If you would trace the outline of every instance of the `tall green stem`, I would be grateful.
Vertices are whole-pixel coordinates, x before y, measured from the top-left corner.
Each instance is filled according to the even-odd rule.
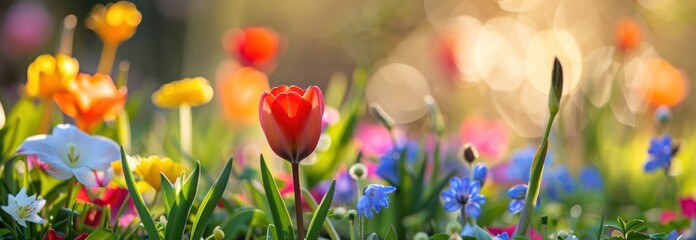
[[[304,227],[302,210],[301,197],[301,192],[299,180],[299,163],[292,163],[293,184],[294,188],[295,205],[296,213],[297,229],[298,239],[303,240],[304,238]]]
[[[538,196],[546,154],[548,149],[548,139],[553,122],[557,113],[551,112],[542,141],[541,145],[537,151],[533,162],[524,205],[514,236],[524,236],[527,234],[527,230],[530,224],[534,209],[534,206],[538,197]]]
[[[184,104],[179,107],[180,127],[180,142],[182,153],[182,158],[192,155],[192,148],[191,144],[192,132],[192,126],[191,105]]]

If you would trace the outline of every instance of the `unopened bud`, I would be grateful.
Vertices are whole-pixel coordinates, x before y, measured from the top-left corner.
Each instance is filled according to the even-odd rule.
[[[427,240],[429,239],[429,235],[428,237],[427,233],[421,232],[419,232],[415,234],[413,239],[416,240]]]
[[[394,125],[394,120],[385,111],[380,105],[376,103],[372,103],[369,107],[371,112],[376,119],[380,121],[380,123],[384,125],[387,129],[391,130]]]
[[[160,216],[159,220],[160,224],[164,225],[165,227],[167,224],[167,220],[165,216],[163,215],[161,216]]]
[[[431,95],[428,95],[424,97],[424,101],[426,104],[432,123],[432,128],[434,132],[438,135],[441,135],[444,131],[444,121],[440,110],[435,100]]]
[[[349,170],[349,175],[355,180],[361,180],[366,178],[367,176],[367,169],[365,165],[361,163],[356,163],[351,166]]]
[[[550,113],[555,114],[558,112],[562,94],[563,90],[563,72],[561,64],[557,57],[554,60],[554,64],[552,73],[552,77],[551,88],[549,92],[549,99],[548,104]]]
[[[349,220],[351,221],[355,221],[356,217],[357,219],[358,214],[356,210],[352,209],[347,212]]]
[[[457,233],[457,234],[461,232],[462,230],[462,224],[457,221],[451,221],[446,225],[446,229],[447,233]]]
[[[225,234],[222,230],[220,226],[216,226],[213,231],[213,237],[217,240],[224,240],[225,238]]]
[[[465,161],[470,164],[474,162],[479,156],[479,154],[475,146],[474,145],[470,143],[467,143],[463,145],[462,156]]]
[[[347,211],[345,208],[342,207],[338,207],[333,210],[333,217],[336,219],[344,219],[348,216]]]

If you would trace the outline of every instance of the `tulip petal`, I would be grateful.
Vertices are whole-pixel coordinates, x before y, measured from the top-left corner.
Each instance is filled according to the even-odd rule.
[[[277,155],[286,160],[290,160],[292,154],[289,150],[287,139],[281,127],[273,115],[272,108],[271,106],[275,103],[275,98],[272,94],[264,93],[261,99],[259,115],[261,125],[267,140],[272,149]]]

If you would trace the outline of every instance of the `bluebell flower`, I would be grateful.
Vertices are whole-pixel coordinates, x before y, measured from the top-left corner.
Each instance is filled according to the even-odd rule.
[[[473,180],[478,181],[482,184],[481,185],[482,187],[485,183],[487,175],[488,170],[486,166],[487,165],[485,165],[481,163],[477,163],[473,168]]]
[[[574,192],[576,188],[576,184],[569,171],[566,166],[559,166],[549,170],[545,175],[546,178],[545,181],[547,183],[544,187],[545,191],[549,197],[553,201],[560,201],[562,195],[570,194]]]
[[[644,172],[653,172],[660,168],[662,168],[668,171],[671,164],[672,159],[673,155],[672,142],[672,136],[666,135],[661,138],[658,137],[651,140],[648,152],[650,156],[644,167]]]
[[[396,191],[396,187],[391,186],[387,186],[375,184],[369,184],[364,190],[364,194],[358,201],[357,206],[357,210],[359,214],[368,218],[373,218],[372,210],[373,208],[377,214],[383,208],[389,208],[389,197],[386,195]]]
[[[514,186],[509,189],[507,195],[513,200],[509,203],[508,207],[508,211],[514,214],[520,212],[523,208],[526,196],[526,194],[528,187],[526,184],[519,184]]]
[[[377,175],[393,184],[400,184],[399,174],[400,176],[400,160],[402,152],[406,149],[406,155],[405,157],[406,163],[410,164],[414,163],[418,155],[419,145],[414,142],[407,142],[406,144],[402,144],[395,147],[389,149],[379,158],[380,162],[376,170]]]
[[[595,167],[591,166],[586,166],[580,171],[579,178],[579,182],[584,189],[590,191],[603,191],[604,187],[602,177],[599,171]]]
[[[481,213],[481,207],[485,202],[485,197],[480,192],[481,186],[478,181],[473,181],[468,178],[453,177],[450,181],[450,187],[441,193],[441,198],[445,201],[444,208],[447,212],[452,212],[463,208],[465,214],[474,218],[477,218]]]
[[[510,237],[507,232],[503,232],[503,233],[496,235],[497,238],[501,240],[510,240]]]
[[[513,153],[511,161],[508,170],[508,181],[515,182],[528,182],[530,177],[530,170],[538,147],[530,146],[519,150]],[[553,159],[550,151],[548,151],[545,159],[544,166],[547,167],[553,162]]]

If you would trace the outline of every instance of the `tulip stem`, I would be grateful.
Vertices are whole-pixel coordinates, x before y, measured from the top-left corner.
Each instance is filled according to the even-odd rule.
[[[74,31],[77,24],[77,19],[75,15],[71,14],[64,18],[63,23],[63,28],[61,32],[60,39],[59,48],[58,53],[63,54],[71,56],[72,54]]]
[[[304,227],[302,209],[300,189],[299,174],[299,163],[291,163],[292,167],[293,181],[295,200],[296,217],[297,225],[297,229],[298,239],[303,240],[304,238]]]
[[[53,107],[54,109],[53,103],[49,100],[51,99],[45,99],[41,102],[43,102],[42,107],[43,109],[41,118],[38,131],[39,134],[43,134],[48,133],[51,123],[53,112]]]
[[[179,107],[180,127],[180,146],[182,153],[182,158],[187,156],[191,156],[192,152],[191,142],[192,134],[192,126],[191,105],[184,104]]]
[[[97,72],[100,73],[109,75],[111,72],[115,58],[117,47],[118,49],[118,44],[109,43],[105,42],[103,48],[100,59]]]

